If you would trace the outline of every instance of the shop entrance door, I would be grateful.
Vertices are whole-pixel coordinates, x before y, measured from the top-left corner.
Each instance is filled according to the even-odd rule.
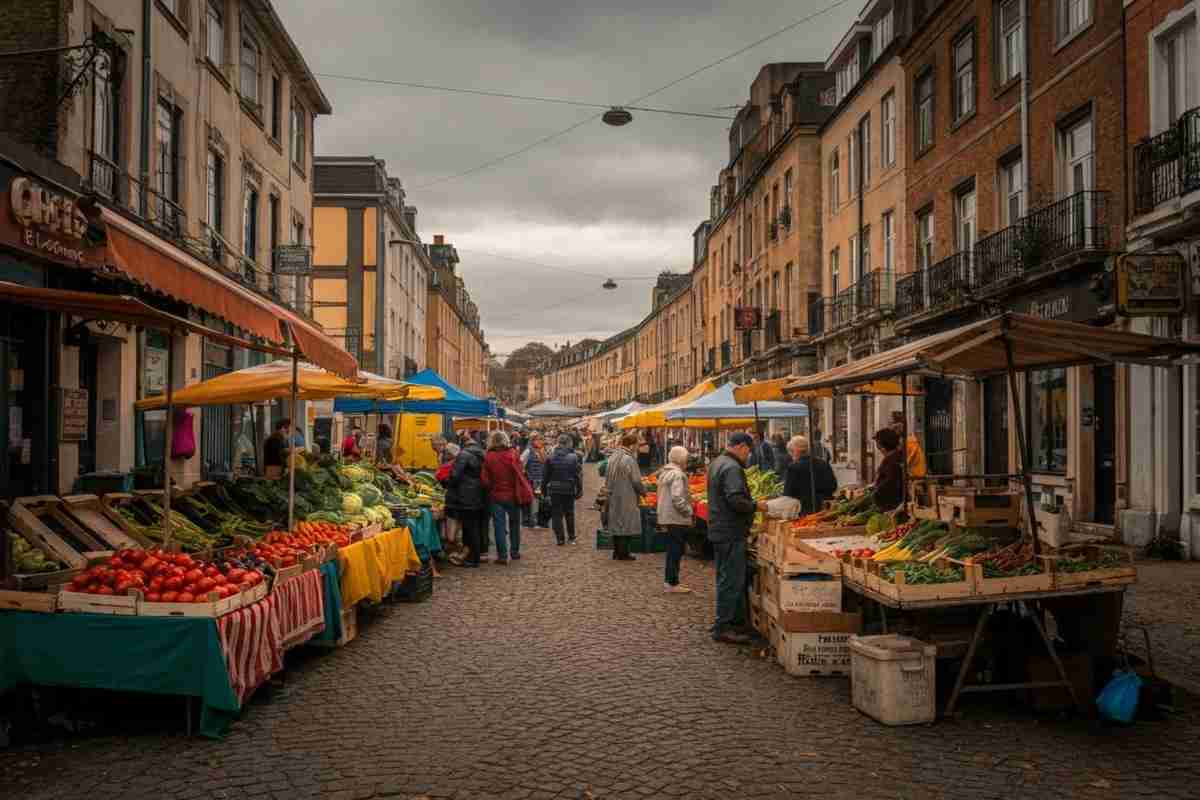
[[[928,378],[924,380],[925,396],[925,443],[928,473],[932,475],[945,475],[953,473],[953,385],[950,381],[937,378]]]
[[[1113,524],[1115,519],[1116,475],[1115,430],[1116,426],[1115,373],[1113,365],[1095,367],[1093,375],[1094,389],[1094,417],[1093,422],[1095,463],[1094,470],[1095,485],[1094,490],[1095,504],[1094,521],[1101,524]]]
[[[232,437],[232,406],[205,406],[202,410],[202,427],[201,450],[203,475],[207,479],[232,477],[233,468]],[[203,380],[209,380],[232,371],[231,361],[232,353],[231,348],[205,339],[203,346],[204,359],[203,368]]]
[[[78,471],[81,475],[96,471],[96,417],[96,405],[99,395],[97,381],[98,369],[99,347],[96,341],[90,337],[85,339],[79,350],[79,365],[78,384],[80,388],[88,391],[88,421],[86,438],[78,443],[79,455]]]
[[[984,382],[984,470],[987,474],[1000,475],[1009,473],[1009,464],[1008,391],[1007,376],[1000,375],[987,378]]]
[[[54,490],[50,475],[51,451],[58,443],[48,435],[47,386],[45,358],[47,326],[45,313],[0,304],[0,443],[4,448],[4,457],[0,459],[0,498],[8,499],[24,496],[48,494]]]

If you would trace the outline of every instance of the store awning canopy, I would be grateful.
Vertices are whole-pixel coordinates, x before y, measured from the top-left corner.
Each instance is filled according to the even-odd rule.
[[[564,404],[557,400],[548,400],[526,409],[523,414],[532,418],[572,418],[587,415],[587,410]]]
[[[1168,366],[1182,355],[1200,353],[1200,344],[1062,321],[1050,320],[1009,312],[992,318],[935,334],[871,356],[793,381],[784,390],[788,396],[802,396],[811,391],[861,385],[898,375],[913,374],[976,378],[1005,372],[1008,367],[1008,351],[1010,347],[1013,368],[1019,371],[1100,364],[1127,363],[1151,366]]]
[[[666,417],[669,423],[680,423],[689,428],[741,428],[754,426],[756,420],[763,420],[806,417],[809,411],[804,404],[772,401],[757,401],[740,405],[735,399],[736,384],[728,383],[718,389],[691,402],[667,412]]]
[[[497,407],[494,401],[473,396],[449,383],[433,369],[426,369],[406,379],[407,384],[434,388],[443,391],[443,396],[439,399],[412,398],[394,401],[378,401],[352,395],[339,396],[334,402],[334,411],[347,414],[381,413],[386,414],[408,413],[423,414],[438,414],[453,417],[488,417],[497,415]]]
[[[645,405],[636,401],[631,401],[621,407],[589,416],[589,419],[595,419],[603,422],[618,419],[645,408]]]
[[[831,388],[816,390],[811,390],[801,395],[787,393],[785,388],[801,379],[798,375],[756,382],[737,387],[734,392],[734,398],[739,403],[758,401],[778,401],[788,399],[794,400],[799,399],[808,400],[834,397],[835,391]],[[859,386],[844,387],[837,392],[841,395],[859,394],[877,396],[902,395],[902,387],[899,380],[878,380]],[[922,390],[918,386],[910,385],[906,388],[909,396],[920,394]]]
[[[716,390],[716,384],[709,380],[705,380],[699,383],[687,392],[677,397],[659,404],[642,409],[620,419],[615,423],[623,429],[640,428],[667,427],[677,427],[679,423],[670,423],[666,418],[666,413],[676,408],[680,407]]]
[[[234,346],[284,356],[290,355],[291,351],[285,347],[230,335],[181,317],[158,310],[136,298],[129,296],[27,286],[0,281],[0,300],[17,304],[70,315],[84,321],[109,321],[144,327],[167,332],[196,334],[228,346]]]
[[[250,403],[291,397],[293,364],[289,358],[232,372],[177,390],[173,394],[173,404],[177,406],[205,406]],[[361,381],[350,381],[306,362],[297,364],[296,374],[297,396],[299,400],[324,400],[348,396],[394,399],[406,397],[434,400],[442,396],[442,391],[434,387],[419,386],[360,372]],[[166,407],[166,396],[158,396],[137,402],[136,406],[140,411]]]

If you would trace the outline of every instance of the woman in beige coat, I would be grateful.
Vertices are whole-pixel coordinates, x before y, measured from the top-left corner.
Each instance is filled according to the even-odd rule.
[[[689,456],[687,449],[681,446],[675,446],[669,451],[667,464],[658,473],[657,518],[658,524],[662,527],[668,540],[665,570],[665,592],[670,593],[690,593],[690,589],[679,584],[679,571],[687,535],[694,527],[693,510],[687,476],[685,470]]]

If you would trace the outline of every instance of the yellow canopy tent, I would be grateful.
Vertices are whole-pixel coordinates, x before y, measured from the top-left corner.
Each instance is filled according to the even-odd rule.
[[[174,392],[172,404],[178,406],[226,405],[258,402],[293,396],[293,366],[289,360],[280,360],[228,373]],[[361,381],[350,381],[309,363],[301,362],[296,367],[296,397],[300,400],[322,400],[340,397],[352,397],[385,400],[444,400],[445,392],[440,388],[406,383],[359,371]],[[137,410],[152,410],[166,407],[166,398],[161,395],[139,401],[136,405]]]
[[[637,411],[617,421],[617,425],[623,429],[662,427],[682,427],[682,421],[668,421],[665,414],[674,409],[688,404],[699,398],[716,390],[716,385],[711,381],[705,380],[695,386],[687,392],[677,397],[659,404]]]
[[[738,404],[758,401],[803,400],[830,398],[835,395],[833,387],[803,392],[788,392],[785,387],[802,379],[797,375],[783,378],[760,381],[736,388],[734,396]],[[857,394],[889,396],[900,396],[903,388],[898,380],[877,380],[859,386],[841,390],[837,393],[844,395]],[[909,386],[907,392],[909,396],[922,394],[920,387]]]

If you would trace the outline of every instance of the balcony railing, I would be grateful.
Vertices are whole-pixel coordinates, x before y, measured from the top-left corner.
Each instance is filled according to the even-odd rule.
[[[892,275],[890,271],[875,270],[863,276],[855,283],[833,296],[814,301],[809,307],[809,336],[819,336],[839,330],[875,313],[892,309],[895,303]]]
[[[722,369],[728,368],[731,364],[732,360],[732,346],[730,341],[726,340],[721,343],[721,365]]]
[[[779,344],[782,339],[782,320],[780,310],[773,310],[767,315],[765,327],[765,347],[769,349]]]
[[[147,221],[173,239],[180,239],[186,235],[187,229],[187,218],[183,208],[175,201],[153,188],[148,188],[147,193],[147,200],[149,207],[149,212],[146,216]]]
[[[828,328],[826,321],[826,312],[828,301],[828,297],[815,300],[809,304],[808,313],[808,335],[811,337],[818,337],[824,334]]]
[[[1135,213],[1141,214],[1153,211],[1159,204],[1200,187],[1200,107],[1184,113],[1174,125],[1156,136],[1145,139],[1135,146],[1133,154],[1135,183],[1134,190]]]
[[[896,283],[895,304],[897,317],[901,318],[966,301],[979,294],[995,291],[1049,269],[1063,257],[1089,252],[1105,252],[1113,245],[1108,217],[1108,193],[1101,191],[1082,191],[1029,213],[1014,224],[979,241],[972,250],[961,251],[923,270],[899,278]]]

